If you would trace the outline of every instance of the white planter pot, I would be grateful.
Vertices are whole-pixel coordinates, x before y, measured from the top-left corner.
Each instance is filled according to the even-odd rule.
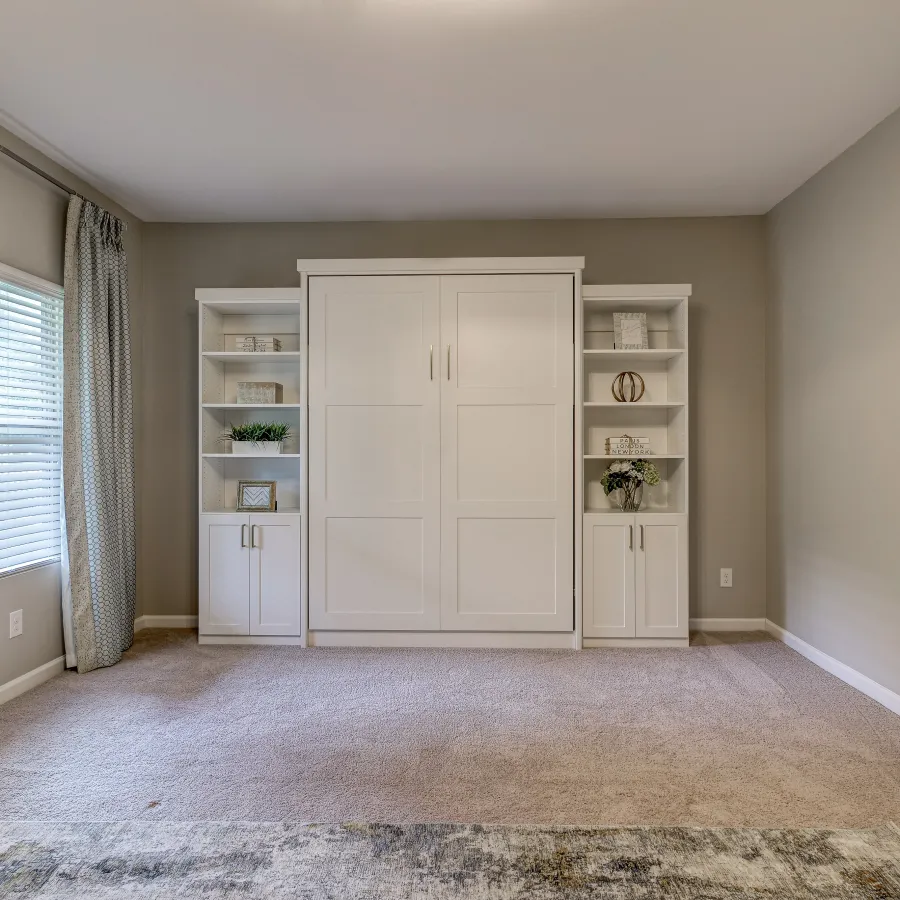
[[[232,441],[232,453],[235,455],[277,455],[282,453],[283,442],[263,442],[241,441]]]

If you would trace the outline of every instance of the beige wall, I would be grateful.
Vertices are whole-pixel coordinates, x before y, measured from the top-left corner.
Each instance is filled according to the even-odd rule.
[[[896,472],[900,444],[900,118],[898,111],[775,208],[768,216],[772,286],[768,320],[769,618],[810,644],[895,691],[900,691],[900,480]]]
[[[0,154],[0,262],[53,282],[62,284],[65,225],[67,195]],[[0,578],[0,685],[60,656],[63,652],[58,564]],[[140,332],[141,247],[141,223],[74,176],[0,127],[0,142],[121,217],[129,224],[125,239],[129,262],[130,300],[134,335]],[[13,640],[8,637],[9,612],[23,609],[23,634]],[[140,342],[135,337],[133,344],[136,382],[135,399],[139,407],[141,378]],[[141,416],[139,408],[135,412],[139,424]]]
[[[327,224],[145,225],[144,431],[158,447],[144,454],[141,585],[147,614],[188,614],[196,612],[196,469],[197,323],[194,288],[297,285],[297,257],[384,257],[585,255],[587,283],[654,282],[692,282],[694,287],[691,309],[692,443],[692,615],[707,617],[761,617],[765,614],[764,361],[766,274],[764,220],[760,217],[718,219]],[[734,567],[735,588],[726,591],[717,587],[719,566]]]

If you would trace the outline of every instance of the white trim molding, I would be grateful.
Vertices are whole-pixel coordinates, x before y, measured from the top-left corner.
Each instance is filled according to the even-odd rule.
[[[476,257],[472,258],[417,258],[297,259],[297,270],[306,275],[387,274],[443,274],[488,273],[495,274],[518,273],[574,273],[585,268],[585,257]]]
[[[308,632],[308,647],[369,647],[458,648],[575,649],[575,636],[573,632],[420,632],[407,631],[385,632],[341,631],[318,630]]]
[[[582,649],[596,649],[611,648],[634,649],[685,648],[690,646],[689,638],[606,638],[584,637],[582,641]]]
[[[716,632],[759,631],[766,631],[766,618],[690,618],[690,631]]]
[[[157,628],[196,629],[198,625],[198,617],[195,615],[146,615],[135,619],[134,628],[135,633],[146,629]]]
[[[582,289],[582,297],[587,298],[609,298],[614,299],[629,298],[646,299],[650,298],[661,299],[681,299],[692,296],[692,284],[637,284],[615,285],[586,285]]]
[[[27,145],[29,149],[35,150],[69,173],[82,181],[96,192],[111,200],[127,212],[144,221],[152,220],[151,211],[146,205],[112,185],[92,171],[87,169],[64,152],[5,111],[0,109],[0,126],[10,132],[13,136]],[[26,150],[10,147],[24,157],[30,156]],[[41,161],[30,158],[31,163],[42,167]],[[64,182],[68,180],[63,172],[58,175]]]
[[[63,286],[56,283],[38,277],[17,268],[0,263],[0,279],[9,282],[16,284],[22,287],[49,294],[56,297],[63,297]]]
[[[774,637],[818,666],[877,702],[900,716],[900,695],[838,660],[819,650],[770,620],[766,620],[766,631]]]
[[[304,636],[232,635],[198,635],[198,643],[202,645],[266,646],[296,646],[305,648],[306,640]]]
[[[0,686],[0,705],[1,705],[53,678],[65,670],[65,657],[61,656],[24,674]]]

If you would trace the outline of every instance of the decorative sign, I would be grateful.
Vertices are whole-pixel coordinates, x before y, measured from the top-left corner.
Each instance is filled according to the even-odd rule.
[[[612,384],[612,393],[616,401],[621,402],[637,402],[642,398],[645,392],[645,384],[643,379],[638,373],[630,371],[618,373]]]
[[[637,350],[648,349],[647,319],[645,313],[627,312],[629,313],[613,313],[614,335],[614,347],[618,350]]]
[[[633,456],[650,455],[649,438],[645,437],[633,437],[626,434],[620,437],[606,438],[606,455],[613,456]]]
[[[237,506],[237,511],[275,511],[277,507],[276,500],[276,481],[238,481]]]

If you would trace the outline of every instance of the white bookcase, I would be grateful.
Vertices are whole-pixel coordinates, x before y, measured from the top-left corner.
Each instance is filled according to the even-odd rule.
[[[224,642],[254,638],[267,642],[300,642],[304,631],[301,560],[305,544],[306,464],[306,319],[300,287],[255,289],[198,289],[199,343],[199,515],[200,536],[199,618],[201,642]],[[289,422],[292,433],[280,455],[233,455],[230,443],[221,438],[230,425],[258,421]],[[240,480],[275,480],[277,509],[270,513],[237,512],[237,487]],[[246,381],[277,382],[283,386],[282,402],[271,404],[237,404],[237,383]],[[237,337],[250,334],[274,335],[283,348],[276,352],[250,352],[239,349]]]
[[[583,561],[583,623],[585,647],[644,641],[655,646],[667,643],[682,645],[688,640],[688,579],[689,417],[688,308],[691,285],[584,285],[582,289],[583,345],[582,349]],[[642,507],[638,513],[624,513],[603,493],[601,475],[613,461],[630,457],[606,455],[606,439],[625,435],[649,438],[650,451],[639,458],[653,460],[662,476],[658,486],[645,486]],[[648,350],[619,350],[614,347],[614,312],[643,312],[647,314]],[[611,389],[618,373],[632,370],[643,378],[646,392],[638,402],[618,402]]]

